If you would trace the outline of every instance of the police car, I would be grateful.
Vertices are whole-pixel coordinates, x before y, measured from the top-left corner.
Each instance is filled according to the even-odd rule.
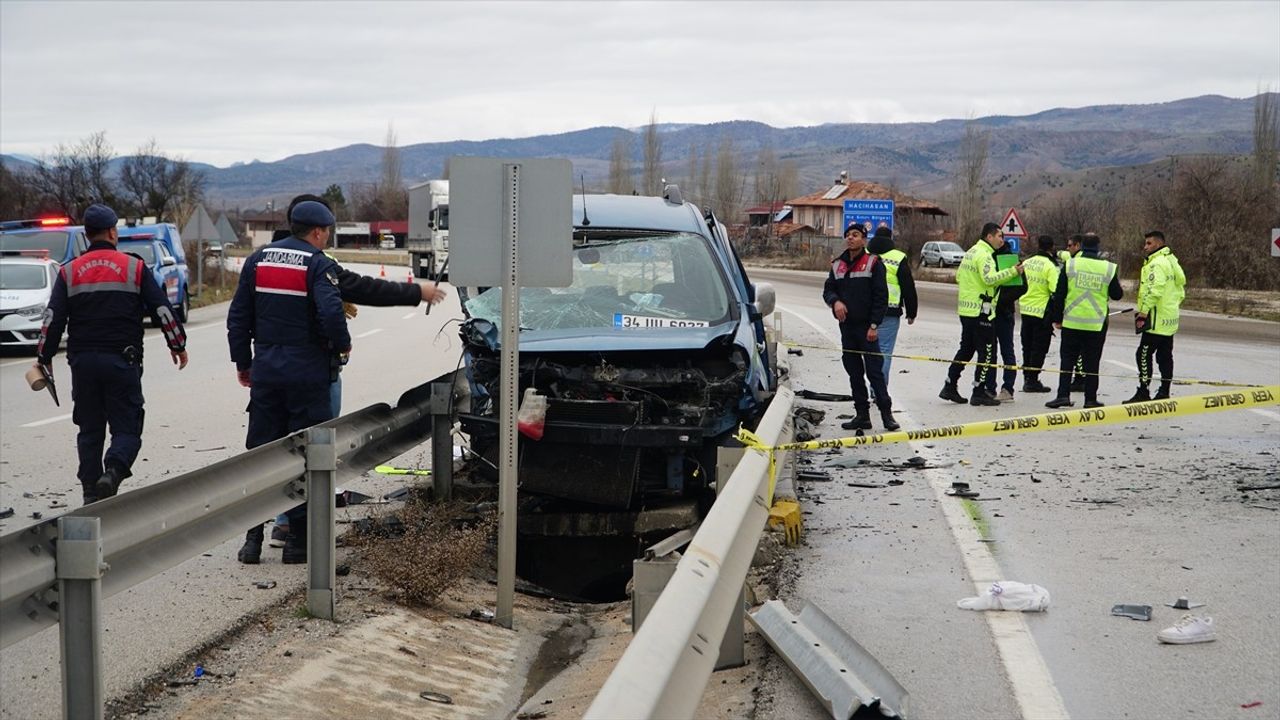
[[[47,258],[43,253],[12,251],[0,252],[0,345],[34,347],[38,344],[45,310],[49,302],[58,271],[59,264]]]
[[[69,218],[63,216],[22,220],[0,221],[0,251],[13,253],[24,251],[42,253],[50,259],[60,264],[68,262],[81,254],[88,248],[89,243],[83,226],[73,226]]]
[[[158,285],[163,289],[170,304],[174,309],[179,321],[186,323],[190,308],[189,283],[189,271],[185,262],[180,263],[170,251],[168,245],[147,233],[135,233],[127,236],[121,235],[118,245],[118,250],[141,258],[154,277]]]

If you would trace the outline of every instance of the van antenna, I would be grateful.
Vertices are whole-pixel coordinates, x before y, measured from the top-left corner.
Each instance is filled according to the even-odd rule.
[[[587,209],[585,187],[585,175],[581,173],[580,178],[582,191],[583,207],[583,217],[581,225],[585,227],[590,225],[590,222],[587,216]]]

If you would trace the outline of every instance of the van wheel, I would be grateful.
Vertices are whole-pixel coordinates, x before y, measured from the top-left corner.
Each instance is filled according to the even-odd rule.
[[[183,299],[176,311],[177,318],[181,323],[185,324],[188,319],[190,308],[190,298],[188,289],[184,285],[183,292]]]

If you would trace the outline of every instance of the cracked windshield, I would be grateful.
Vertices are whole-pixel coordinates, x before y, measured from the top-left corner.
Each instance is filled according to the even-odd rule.
[[[524,330],[551,330],[612,327],[625,328],[704,327],[721,321],[728,313],[728,303],[723,282],[704,239],[687,233],[661,236],[610,240],[594,240],[575,248],[572,285],[564,288],[522,288],[520,318]],[[500,327],[502,288],[492,288],[466,303],[471,316],[488,319]]]

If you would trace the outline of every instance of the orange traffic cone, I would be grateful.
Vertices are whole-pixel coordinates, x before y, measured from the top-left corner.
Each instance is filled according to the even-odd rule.
[[[385,267],[384,265],[380,265],[380,277],[385,278],[386,276]]]
[[[414,278],[413,275],[412,270],[409,270],[407,274],[407,282],[411,282],[410,283],[414,282]]]

